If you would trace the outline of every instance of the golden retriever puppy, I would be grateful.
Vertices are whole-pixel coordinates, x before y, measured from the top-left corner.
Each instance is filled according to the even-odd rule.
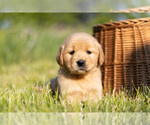
[[[60,47],[59,51],[56,58],[57,61],[60,66],[60,68],[58,72],[58,76],[50,81],[50,87],[52,90],[52,92],[56,92],[58,87],[59,94],[60,94],[62,98],[66,98],[68,102],[84,101],[87,100],[93,101],[100,100],[102,97],[102,88],[101,75],[100,66],[103,64],[104,60],[104,56],[103,51],[101,46],[96,39],[92,36],[86,33],[74,33],[64,40],[64,41]]]

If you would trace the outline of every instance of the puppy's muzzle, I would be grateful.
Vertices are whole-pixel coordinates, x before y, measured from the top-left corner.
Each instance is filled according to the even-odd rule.
[[[84,67],[85,65],[85,61],[83,60],[79,60],[75,63],[77,63],[78,67]]]

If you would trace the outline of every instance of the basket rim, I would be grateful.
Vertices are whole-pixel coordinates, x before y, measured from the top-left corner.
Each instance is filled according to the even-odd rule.
[[[129,27],[135,25],[139,25],[145,23],[150,22],[150,17],[146,17],[144,18],[140,18],[125,20],[119,21],[115,21],[107,23],[99,24],[93,26],[93,28],[94,30],[98,28],[99,29],[107,29],[118,28]]]

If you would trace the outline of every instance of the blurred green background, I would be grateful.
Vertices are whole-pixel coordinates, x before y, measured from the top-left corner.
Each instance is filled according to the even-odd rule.
[[[150,5],[150,0],[73,0],[75,1],[67,0],[25,0],[20,2],[20,0],[12,0],[8,2],[7,0],[0,0],[0,11],[3,12],[109,12],[113,11],[122,10],[130,8],[134,8],[139,7],[146,6]]]
[[[122,14],[108,13],[1,13],[0,16],[0,66],[4,65],[15,64],[13,63],[18,64],[21,62],[29,62],[41,60],[50,60],[55,63],[55,58],[60,45],[67,36],[75,32],[86,32],[92,34],[93,34],[92,27],[97,24],[100,24],[112,21],[124,20],[129,19],[135,18],[148,17],[149,15],[150,14],[142,13],[132,13],[126,14],[120,13]]]

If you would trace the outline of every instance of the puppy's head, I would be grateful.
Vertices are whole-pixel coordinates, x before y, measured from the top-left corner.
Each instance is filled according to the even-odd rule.
[[[73,74],[83,74],[92,70],[96,67],[102,65],[104,61],[104,56],[103,51],[101,46],[96,39],[92,36],[86,33],[75,33],[73,34],[67,38],[65,40],[61,46],[57,55],[56,59],[58,63],[62,68],[66,68],[68,70]]]

